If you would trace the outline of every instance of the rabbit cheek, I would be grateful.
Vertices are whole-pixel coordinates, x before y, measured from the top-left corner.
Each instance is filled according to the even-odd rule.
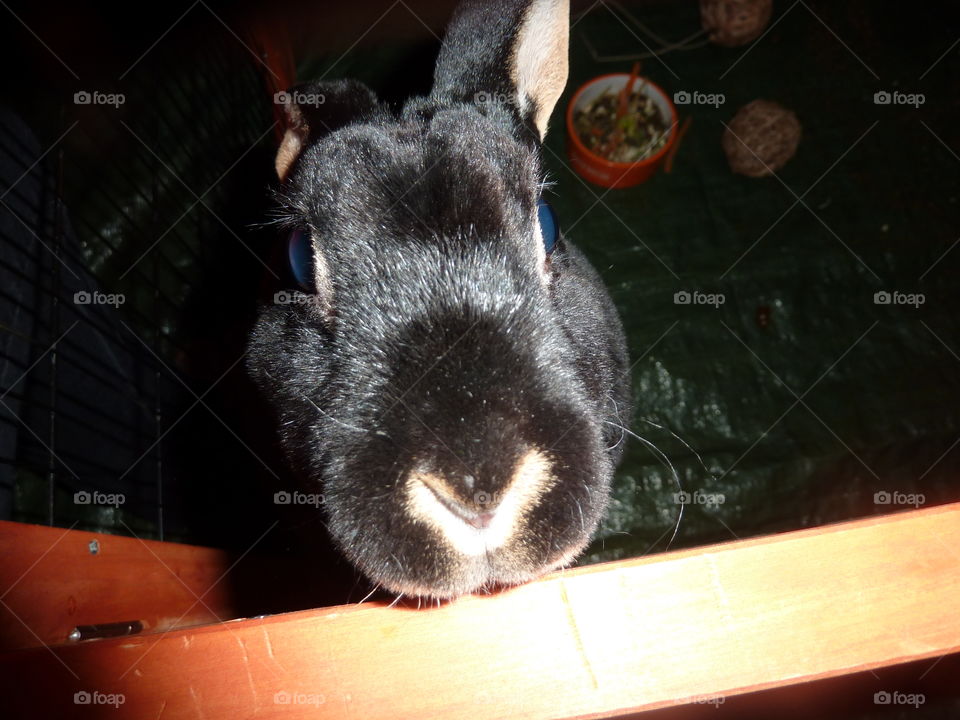
[[[405,511],[415,522],[429,528],[443,548],[459,557],[472,558],[483,558],[509,548],[520,541],[518,533],[524,527],[523,518],[556,483],[549,460],[539,450],[530,450],[520,459],[509,482],[503,490],[496,492],[476,491],[471,499],[460,498],[443,477],[429,473],[414,471],[407,478],[405,490]]]

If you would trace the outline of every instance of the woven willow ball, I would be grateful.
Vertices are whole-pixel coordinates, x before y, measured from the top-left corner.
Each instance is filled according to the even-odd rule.
[[[701,19],[703,27],[709,34],[710,41],[725,47],[734,47],[746,44],[759,36],[769,21],[772,13],[772,0],[700,0]]]
[[[781,168],[795,153],[803,131],[796,114],[774,102],[765,100],[756,100],[740,108],[723,133],[722,146],[732,171],[752,177],[763,177]]]

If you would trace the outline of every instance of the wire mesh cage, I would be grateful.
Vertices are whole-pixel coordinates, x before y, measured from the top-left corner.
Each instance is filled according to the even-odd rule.
[[[112,82],[96,81],[71,94],[34,92],[0,114],[0,518],[158,537],[201,539],[205,533],[190,528],[211,524],[203,496],[250,457],[239,434],[216,408],[241,376],[244,335],[255,310],[256,294],[237,292],[238,287],[256,287],[265,269],[255,223],[263,218],[275,124],[266,93],[264,64],[228,26],[200,10]]]

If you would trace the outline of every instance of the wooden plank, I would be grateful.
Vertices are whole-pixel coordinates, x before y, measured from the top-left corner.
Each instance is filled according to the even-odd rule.
[[[468,597],[436,609],[420,610],[365,605],[314,610],[146,636],[84,642],[74,646],[20,650],[0,655],[0,672],[17,691],[5,699],[14,706],[7,717],[52,717],[105,712],[99,707],[74,705],[74,692],[98,693],[120,703],[110,717],[301,718],[600,718],[826,678],[960,651],[960,503],[837,525],[557,573],[537,582],[492,596]]]
[[[234,560],[227,552],[208,548],[21,523],[0,521],[0,650],[64,643],[75,626],[140,621],[148,632],[209,623],[236,617],[227,584],[217,582]]]

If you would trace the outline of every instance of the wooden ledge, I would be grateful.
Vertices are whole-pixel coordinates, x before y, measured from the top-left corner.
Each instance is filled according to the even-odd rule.
[[[236,617],[227,582],[216,581],[228,571],[234,559],[225,551],[210,548],[0,520],[0,651],[37,646],[64,644],[76,625],[92,625],[139,620],[146,631],[163,631],[171,628],[205,624]]]
[[[114,718],[180,717],[234,718],[597,718],[689,703],[846,674],[960,651],[960,503],[813,529],[564,572],[495,596],[468,597],[440,608],[419,611],[370,605],[328,608],[173,631],[161,634],[90,641],[71,646],[17,650],[0,655],[0,670],[14,693],[7,694],[14,707],[5,717],[108,716]],[[90,696],[91,705],[75,705],[75,692]],[[95,706],[112,699],[116,707]]]

